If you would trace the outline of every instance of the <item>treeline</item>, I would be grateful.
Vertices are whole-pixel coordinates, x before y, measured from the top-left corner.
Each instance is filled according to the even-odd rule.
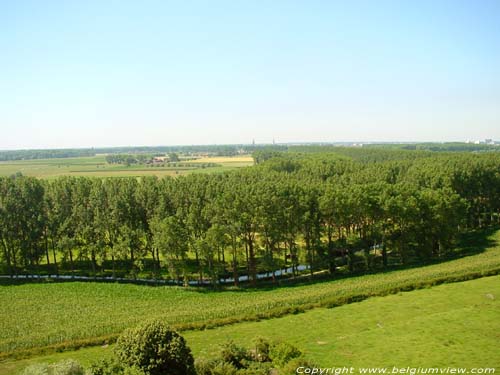
[[[20,150],[4,151],[0,151],[0,161],[30,160],[37,159],[67,158],[76,157],[86,157],[95,156],[96,154],[95,150],[91,149],[49,149],[45,150]]]
[[[451,142],[437,143],[429,142],[427,143],[401,144],[375,144],[365,145],[365,147],[378,147],[399,149],[406,150],[422,150],[440,152],[459,152],[500,151],[500,144],[473,143],[457,142]]]
[[[500,154],[422,154],[409,151],[393,151],[403,157],[380,158],[371,151],[355,159],[333,153],[275,154],[256,166],[222,174],[196,174],[175,178],[158,179],[153,177],[109,179],[63,177],[47,181],[24,177],[0,179],[0,234],[1,258],[10,275],[25,270],[35,273],[42,260],[58,269],[59,254],[72,270],[76,259],[90,261],[93,275],[109,264],[114,275],[119,264],[126,264],[132,277],[141,271],[148,259],[154,276],[166,267],[171,278],[185,281],[195,273],[200,280],[210,278],[215,284],[222,275],[232,274],[236,283],[242,270],[255,285],[258,271],[269,271],[274,281],[277,268],[292,267],[294,275],[300,263],[307,265],[309,271],[354,272],[383,268],[395,263],[425,262],[447,256],[461,231],[492,225],[499,222],[500,206]]]
[[[234,156],[243,153],[251,153],[256,150],[271,147],[260,145],[194,145],[192,146],[175,146],[113,147],[95,148],[73,149],[55,149],[33,150],[12,150],[0,151],[0,161],[30,160],[37,159],[60,158],[89,157],[101,154],[119,155],[120,154],[139,158],[141,154],[148,154],[153,155],[169,153],[181,153],[185,155],[189,155],[206,154],[216,156]],[[286,150],[287,146],[272,146],[278,150]]]
[[[109,154],[104,158],[108,164],[121,164],[125,165],[140,164],[144,164],[149,161],[151,161],[154,156],[159,156],[161,155],[147,154]]]

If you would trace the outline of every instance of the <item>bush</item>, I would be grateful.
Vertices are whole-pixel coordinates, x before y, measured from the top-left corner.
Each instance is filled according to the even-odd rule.
[[[65,360],[57,363],[53,365],[49,366],[49,375],[84,375],[84,371],[81,365],[77,362],[73,360],[69,359],[70,360]]]
[[[229,341],[221,347],[220,358],[222,362],[228,363],[234,366],[235,368],[240,369],[246,367],[246,364],[250,358],[250,357],[245,349],[237,345],[233,342]]]
[[[260,337],[258,337],[253,340],[252,344],[252,349],[250,349],[249,353],[254,361],[259,362],[265,362],[270,361],[269,353],[270,345],[269,341],[264,338]]]
[[[86,375],[119,375],[124,374],[125,368],[115,360],[107,359],[103,359],[98,361],[91,364],[87,370]]]
[[[130,367],[135,367],[141,370],[147,375],[195,375],[194,361],[192,354],[183,337],[173,330],[166,324],[158,320],[147,323],[139,327],[127,330],[119,337],[115,348],[115,352],[120,362]]]
[[[48,375],[48,364],[33,364],[35,365],[31,365],[23,370],[23,372],[21,372],[21,375]]]
[[[239,370],[231,363],[223,361],[219,359],[206,360],[208,359],[200,359],[196,361],[195,366],[197,375],[231,375],[240,374]]]
[[[239,372],[237,368],[232,364],[227,362],[219,362],[215,364],[215,365],[211,370],[211,375],[234,375],[239,374]]]
[[[216,363],[214,360],[209,360],[203,358],[199,359],[196,359],[195,364],[196,375],[212,375],[212,369],[215,367]]]
[[[69,359],[52,364],[38,364],[32,365],[26,368],[20,375],[84,375],[84,371],[80,364],[73,360]]]
[[[281,367],[283,366],[291,360],[297,358],[302,355],[301,351],[294,346],[285,342],[281,342],[271,346],[269,352],[269,356],[272,361],[274,365]]]
[[[272,372],[273,366],[270,362],[251,362],[248,367],[244,369],[240,369],[237,373],[239,375],[268,375],[276,372]]]

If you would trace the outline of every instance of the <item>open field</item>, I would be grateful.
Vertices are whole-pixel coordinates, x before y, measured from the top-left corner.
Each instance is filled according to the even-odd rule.
[[[214,163],[219,165],[213,167],[201,168],[194,166],[181,166],[177,164],[175,167],[166,165],[164,167],[156,166],[134,165],[128,166],[117,164],[110,164],[106,163],[105,156],[99,155],[92,157],[64,158],[56,159],[41,159],[0,162],[0,176],[9,176],[20,171],[23,175],[41,178],[53,178],[62,176],[127,177],[125,176],[133,177],[153,175],[160,177],[167,176],[174,176],[196,172],[201,172],[205,173],[214,172],[219,172],[252,165],[254,160],[250,156],[224,157],[205,157],[187,162],[185,163],[192,164]]]
[[[375,296],[385,295],[448,282],[461,281],[500,273],[500,231],[490,237],[493,245],[479,254],[435,265],[306,285],[264,290],[233,290],[222,292],[214,292],[176,287],[152,287],[122,284],[83,283],[79,282],[6,285],[0,287],[0,350],[2,357],[31,355],[43,349],[54,350],[59,348],[91,345],[114,339],[123,329],[137,324],[145,318],[161,318],[167,320],[178,329],[185,330],[225,325],[245,321],[265,319],[303,311],[317,307],[333,307]]]
[[[372,298],[362,302],[329,309],[319,308],[302,314],[256,322],[246,322],[204,331],[192,331],[183,333],[196,357],[210,357],[228,338],[246,347],[257,336],[290,342],[304,351],[308,359],[323,367],[387,367],[391,370],[394,365],[399,368],[408,367],[486,367],[499,369],[498,344],[500,328],[500,275],[469,281],[445,285],[388,296]],[[96,359],[110,356],[113,348],[100,346],[27,359],[0,363],[0,375],[14,374],[31,363],[58,361],[65,358],[74,358],[86,366]]]

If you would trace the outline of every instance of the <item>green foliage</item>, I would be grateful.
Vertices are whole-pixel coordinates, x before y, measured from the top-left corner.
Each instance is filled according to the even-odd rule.
[[[237,345],[234,342],[230,341],[222,345],[220,352],[220,358],[221,362],[228,363],[235,367],[235,368],[240,369],[246,367],[246,363],[250,358],[250,357],[246,349]]]
[[[302,353],[299,349],[292,345],[286,342],[282,342],[271,345],[269,351],[269,357],[274,364],[280,367],[284,366],[286,364],[293,359],[300,357]]]
[[[300,355],[300,351],[291,345],[283,343],[271,344],[266,338],[258,337],[252,340],[252,346],[248,349],[238,345],[231,341],[226,342],[221,345],[217,355],[213,358],[208,360],[203,358],[196,361],[196,369],[198,375],[215,375],[219,374],[250,375],[267,375],[273,371],[276,372],[276,368],[280,367],[291,359],[297,357],[297,351]],[[270,349],[275,357],[275,361],[272,361],[270,355]]]
[[[289,279],[304,280],[297,267],[306,266],[311,278],[325,277],[326,271],[334,278],[440,262],[459,255],[454,250],[461,234],[495,226],[500,220],[500,153],[440,153],[372,147],[367,149],[318,147],[310,150],[299,148],[277,153],[274,148],[257,167],[216,175],[193,175],[177,178],[125,178],[121,179],[63,178],[47,182],[27,177],[0,178],[0,261],[2,270],[11,275],[50,273],[140,277],[144,275],[184,282],[195,280],[219,288],[221,278],[232,274],[236,285],[240,274],[247,276],[251,286],[257,286],[265,272],[275,285]],[[483,257],[471,258],[445,266],[401,273],[404,277],[383,274],[383,280],[371,275],[360,282],[352,281],[352,290],[343,289],[349,282],[325,283],[308,294],[301,289],[277,291],[252,305],[250,297],[233,294],[200,296],[174,291],[143,292],[144,297],[133,293],[117,301],[107,287],[83,297],[67,286],[57,289],[69,297],[58,299],[57,308],[47,307],[47,312],[23,305],[21,318],[11,309],[18,306],[15,302],[1,305],[0,350],[4,353],[42,346],[76,346],[116,337],[118,332],[139,322],[140,316],[165,317],[179,329],[190,329],[279,316],[320,306],[334,306],[382,294],[498,272],[497,256],[488,252]],[[66,303],[80,304],[85,300],[87,312],[100,309],[95,321]],[[38,306],[45,292],[18,299]],[[283,277],[277,276],[276,270],[292,267]],[[116,313],[116,304],[127,308],[127,314]],[[205,303],[209,299],[219,303],[213,306]],[[14,293],[23,294],[27,289],[20,288]],[[71,329],[67,322],[78,321]],[[17,327],[23,327],[22,336]]]
[[[123,365],[119,363],[115,358],[110,359],[102,359],[98,361],[94,362],[87,368],[86,375],[115,375],[122,374],[125,370]]]
[[[52,364],[38,364],[32,365],[26,368],[20,375],[84,375],[84,371],[81,365],[77,362],[73,360],[65,360]]]
[[[266,290],[232,291],[204,293],[189,289],[166,287],[150,287],[124,284],[66,283],[31,284],[5,286],[0,289],[0,300],[9,302],[0,305],[0,351],[6,356],[47,347],[53,350],[100,344],[115,337],[126,328],[137,325],[146,317],[165,319],[179,330],[202,329],[247,321],[267,319],[300,312],[320,306],[332,307],[362,300],[374,296],[379,296],[432,286],[447,282],[461,281],[500,273],[499,231],[483,243],[485,251],[475,255],[429,266],[342,279],[314,284]],[[472,243],[477,243],[480,237],[475,236]],[[48,299],[56,302],[47,304]]]
[[[21,373],[21,375],[49,375],[49,373],[48,364],[33,364],[24,369]]]
[[[206,375],[235,375],[239,374],[238,368],[235,367],[232,363],[226,362],[215,362],[213,366]]]
[[[445,285],[368,300],[334,309],[315,309],[298,316],[292,315],[273,320],[241,323],[209,330],[185,332],[184,336],[189,343],[198,362],[205,356],[211,357],[216,355],[220,345],[229,337],[241,345],[247,346],[255,336],[277,337],[298,346],[307,353],[307,359],[322,367],[343,366],[366,367],[406,366],[415,367],[495,367],[498,356],[497,334],[500,330],[498,315],[500,299],[500,276],[492,276],[469,281]],[[52,354],[47,357],[38,357],[17,361],[5,361],[0,364],[0,375],[17,374],[17,370],[31,362],[42,361],[53,361],[70,356],[87,365],[91,359],[110,355],[109,349],[100,347],[84,348],[77,351]],[[363,353],[354,356],[350,353]]]
[[[270,352],[271,343],[265,338],[261,337],[257,337],[253,339],[251,348],[249,352],[253,360],[257,362],[265,362],[270,361],[269,350]]]
[[[119,338],[116,343],[115,352],[120,362],[130,367],[135,367],[141,370],[147,375],[189,375],[195,373],[194,366],[194,361],[190,350],[183,337],[176,332],[171,330],[169,326],[159,320],[155,320],[142,325],[136,328],[126,330]]]

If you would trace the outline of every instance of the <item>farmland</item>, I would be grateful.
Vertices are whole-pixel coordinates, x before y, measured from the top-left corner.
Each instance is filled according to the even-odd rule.
[[[26,176],[30,176],[40,178],[55,178],[61,176],[113,177],[128,177],[149,176],[153,175],[158,177],[183,175],[195,172],[219,172],[252,165],[254,160],[249,156],[219,157],[201,157],[191,161],[183,163],[179,163],[174,166],[169,165],[159,166],[133,165],[129,166],[117,164],[107,164],[104,155],[97,155],[88,157],[62,158],[42,159],[7,161],[0,161],[0,176],[9,176],[19,172]],[[201,164],[209,164],[210,163],[218,165],[203,168]]]
[[[257,322],[247,322],[201,331],[183,332],[196,358],[212,356],[219,346],[229,339],[246,346],[255,337],[259,336],[291,342],[305,352],[307,358],[324,367],[334,366],[373,367],[469,367],[500,367],[497,354],[498,333],[500,329],[500,275],[456,283],[382,297],[376,297],[359,303],[342,306],[332,309],[319,308],[299,315],[293,315]],[[110,357],[112,348],[98,346],[79,350],[41,356],[15,361],[11,360],[0,363],[0,375],[12,374],[32,363],[59,361],[64,358],[74,358],[86,366],[98,358]]]
[[[64,159],[70,178],[51,175],[47,165],[60,169],[57,159],[10,162],[38,165],[38,175],[27,176],[29,169],[0,178],[0,243],[2,278],[0,290],[0,360],[6,361],[112,343],[126,329],[149,319],[161,319],[189,336],[206,329],[231,329],[264,320],[268,321],[310,312],[320,328],[327,319],[314,311],[413,290],[500,274],[499,154],[476,155],[376,149],[359,150],[337,149],[325,152],[283,152],[262,149],[253,154],[256,166],[246,169],[243,157],[194,159],[173,153],[166,156],[113,154],[96,164],[99,156]],[[89,178],[76,176],[98,176],[102,165],[102,176],[160,170],[189,175],[176,178]],[[41,282],[29,280],[33,275],[88,276],[64,282],[48,278]],[[227,173],[209,173],[226,169],[236,169]],[[235,284],[229,288],[222,280]]]
[[[479,254],[429,266],[343,279],[314,284],[261,290],[227,290],[223,292],[215,292],[174,287],[154,287],[120,284],[80,283],[49,283],[6,285],[0,289],[0,317],[0,349],[3,357],[31,355],[43,349],[50,350],[96,344],[115,338],[122,330],[138,323],[146,317],[166,319],[177,328],[182,330],[197,329],[276,317],[299,312],[318,307],[332,307],[374,296],[380,296],[442,283],[471,279],[500,272],[500,231],[489,237],[491,246]]]

